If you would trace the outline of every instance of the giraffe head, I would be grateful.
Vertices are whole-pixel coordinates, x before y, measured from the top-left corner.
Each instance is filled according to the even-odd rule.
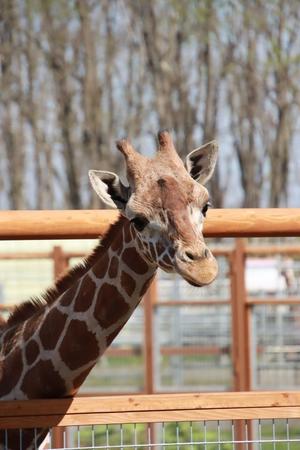
[[[92,186],[104,203],[113,208],[119,208],[124,216],[132,223],[133,234],[139,247],[150,262],[157,265],[166,271],[176,272],[192,285],[201,286],[211,283],[216,277],[218,268],[216,260],[205,244],[202,232],[203,223],[209,204],[209,197],[207,189],[203,186],[210,178],[213,172],[217,157],[217,143],[213,141],[190,152],[183,163],[176,151],[170,135],[167,131],[160,131],[158,135],[159,146],[155,158],[150,159],[136,152],[130,143],[126,140],[117,141],[117,148],[123,153],[126,162],[128,186],[124,185],[116,174],[105,171],[97,171],[91,170],[89,174]]]

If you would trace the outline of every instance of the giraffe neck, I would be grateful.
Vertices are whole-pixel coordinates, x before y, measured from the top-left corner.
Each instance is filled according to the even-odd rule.
[[[111,243],[105,251],[101,250],[98,258],[93,257],[93,264],[62,293],[57,299],[46,306],[40,313],[34,315],[14,330],[14,345],[9,347],[9,351],[2,363],[2,378],[0,378],[0,399],[42,398],[57,397],[74,395],[98,359],[111,343],[130,317],[142,298],[155,274],[157,267],[147,259],[138,245],[135,231],[128,221],[123,219],[119,227],[114,227],[115,238],[106,240]]]

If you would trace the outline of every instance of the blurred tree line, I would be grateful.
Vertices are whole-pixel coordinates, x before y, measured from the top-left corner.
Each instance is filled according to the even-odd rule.
[[[87,169],[91,168],[120,170],[121,160],[114,148],[114,140],[127,135],[142,152],[153,145],[154,134],[160,127],[173,130],[177,148],[184,154],[206,141],[216,138],[220,144],[220,161],[211,188],[214,206],[231,205],[249,207],[287,205],[290,168],[295,166],[297,129],[300,113],[300,8],[297,0],[5,0],[0,0],[0,206],[8,208],[77,208],[93,206],[91,191],[88,187]]]

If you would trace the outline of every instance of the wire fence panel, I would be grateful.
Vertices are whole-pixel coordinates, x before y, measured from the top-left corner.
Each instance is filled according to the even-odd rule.
[[[298,388],[300,381],[300,349],[299,338],[300,316],[300,306],[280,305],[258,305],[253,308],[252,325],[253,349],[254,349],[253,362],[253,387],[261,389],[267,388],[278,389],[287,389]]]
[[[2,432],[2,448],[6,450],[23,450],[27,448],[51,449],[60,448],[66,450],[140,450],[144,449],[179,450],[283,450],[299,450],[300,442],[300,420],[290,419],[270,419],[266,420],[261,419],[253,421],[245,420],[236,421],[232,420],[163,422],[153,424],[141,423],[110,425],[75,426],[62,428],[59,443],[52,430],[43,441],[39,443],[40,429],[31,430],[33,441],[28,447],[28,431],[20,429],[14,435],[10,430]]]
[[[274,420],[243,421],[242,425],[245,439],[237,439],[236,425],[234,421],[173,422],[156,423],[154,428],[147,424],[134,424],[114,426],[90,427],[79,427],[75,429],[65,430],[65,438],[66,448],[71,449],[143,449],[197,450],[198,449],[216,450],[242,449],[261,449],[294,450],[299,449],[300,440],[299,427],[300,423],[288,420],[280,421]]]
[[[43,449],[112,449],[123,450],[127,449],[218,450],[298,450],[300,446],[300,394],[296,392],[253,392],[243,393],[234,392],[228,393],[143,395],[129,396],[78,398],[72,399],[1,402],[0,414],[0,448],[8,450]],[[59,426],[48,433],[49,429],[55,425]]]
[[[154,326],[155,342],[155,385],[157,390],[194,390],[227,390],[232,388],[232,364],[230,351],[231,343],[231,321],[230,306],[213,304],[209,306],[180,306],[176,307],[156,306]]]

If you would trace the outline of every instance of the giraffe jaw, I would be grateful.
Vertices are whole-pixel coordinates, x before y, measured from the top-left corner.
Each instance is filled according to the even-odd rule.
[[[216,260],[213,255],[210,254],[209,258],[204,258],[197,261],[191,262],[184,262],[178,258],[175,257],[175,271],[179,274],[190,284],[197,287],[201,287],[212,283],[215,279],[218,273],[218,265]]]

